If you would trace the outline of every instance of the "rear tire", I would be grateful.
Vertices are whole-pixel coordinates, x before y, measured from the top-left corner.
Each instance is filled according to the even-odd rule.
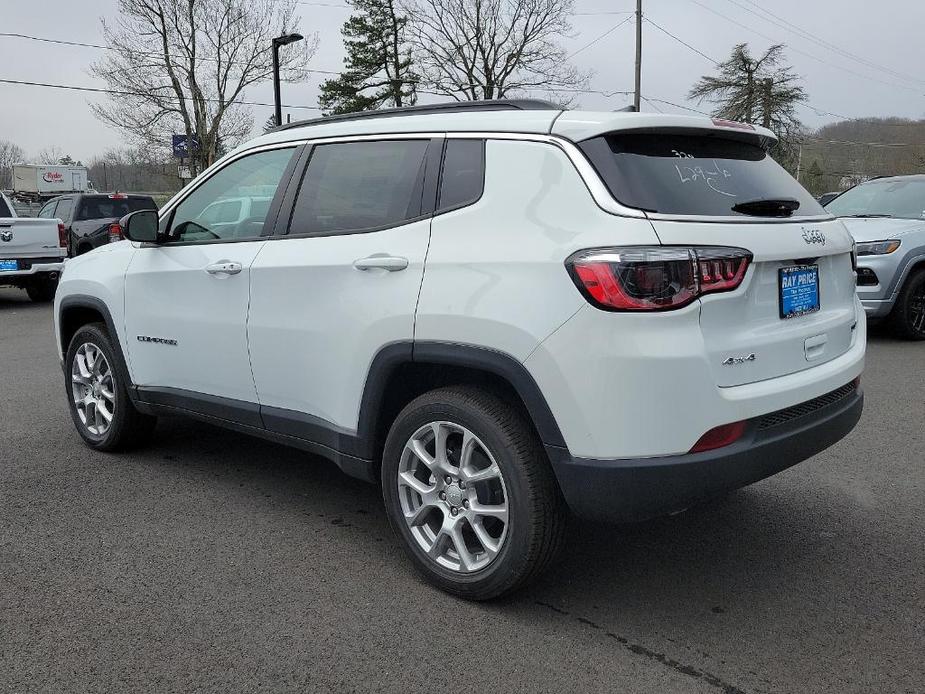
[[[433,585],[465,599],[488,600],[518,589],[539,575],[557,555],[562,543],[567,518],[563,499],[542,445],[521,412],[493,394],[475,387],[446,387],[423,394],[407,405],[394,421],[385,444],[382,467],[383,496],[389,520],[416,569]]]
[[[925,340],[925,267],[916,270],[908,277],[890,314],[889,321],[893,332],[900,338],[918,341]]]
[[[31,301],[38,303],[43,303],[53,301],[54,299],[57,287],[57,281],[44,278],[40,278],[32,281],[25,287],[27,294]]]
[[[71,415],[78,432],[88,446],[101,451],[127,450],[147,443],[156,424],[156,418],[138,412],[130,400],[122,369],[105,326],[99,322],[82,326],[72,337],[65,358],[65,386]]]

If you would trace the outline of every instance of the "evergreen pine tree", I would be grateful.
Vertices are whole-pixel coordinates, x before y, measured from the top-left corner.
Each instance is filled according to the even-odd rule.
[[[321,86],[319,104],[325,115],[345,113],[375,109],[384,106],[407,106],[416,102],[416,76],[413,71],[411,53],[404,36],[407,17],[398,14],[393,0],[350,0],[356,12],[349,17],[342,29],[347,55],[345,60],[346,68],[339,77],[326,80]]]

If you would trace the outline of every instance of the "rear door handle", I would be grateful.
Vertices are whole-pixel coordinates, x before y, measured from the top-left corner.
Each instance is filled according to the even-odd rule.
[[[404,270],[408,267],[409,263],[408,259],[403,257],[391,256],[383,254],[377,254],[356,260],[353,264],[356,269],[364,271],[372,269],[383,269],[392,272]]]
[[[234,275],[239,273],[242,271],[243,267],[241,263],[232,261],[224,261],[208,265],[205,269],[206,272],[212,275]]]

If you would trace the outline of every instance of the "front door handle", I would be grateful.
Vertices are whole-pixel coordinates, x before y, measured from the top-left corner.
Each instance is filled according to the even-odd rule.
[[[232,261],[224,261],[208,265],[205,269],[206,272],[212,275],[234,275],[239,273],[242,271],[243,267],[241,263]]]
[[[377,254],[356,260],[353,264],[356,269],[364,271],[372,269],[383,269],[392,272],[403,270],[407,268],[409,264],[408,259],[403,257],[391,256],[384,254]]]

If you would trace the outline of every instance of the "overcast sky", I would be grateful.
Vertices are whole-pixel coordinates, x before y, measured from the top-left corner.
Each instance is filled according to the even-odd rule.
[[[925,40],[925,2],[918,0],[760,0],[645,0],[644,12],[655,23],[713,59],[724,60],[735,43],[747,42],[758,52],[776,41],[788,44],[787,58],[804,80],[811,107],[801,108],[801,119],[812,128],[836,119],[825,112],[852,117],[879,116],[925,117]],[[31,156],[51,145],[85,162],[105,149],[126,144],[122,135],[96,120],[87,106],[92,94],[0,83],[0,138],[18,143]],[[0,32],[92,43],[101,43],[100,17],[116,13],[117,0],[35,2],[0,0]],[[0,78],[82,86],[105,86],[89,76],[87,68],[100,49],[63,46],[0,35]],[[700,75],[711,72],[711,62],[649,25],[644,25],[643,94],[647,96],[690,106],[684,95]],[[634,26],[630,21],[573,57],[576,65],[596,71],[590,87],[605,92],[633,90]],[[301,4],[301,33],[319,33],[321,44],[310,68],[339,71],[343,55],[340,27],[348,15],[347,7]],[[577,51],[626,17],[622,15],[578,15],[573,20],[574,36],[562,39],[568,50]],[[284,103],[317,106],[318,75],[302,84],[284,85]],[[634,0],[575,0],[575,13],[633,10]],[[627,105],[630,96],[581,95],[580,107],[607,110]],[[246,93],[247,100],[272,102],[272,86],[268,83]],[[273,109],[254,106],[255,124],[263,125]],[[293,119],[318,114],[310,110],[292,110]],[[664,103],[653,104],[667,112],[684,112]],[[760,18],[762,8],[780,19]],[[813,37],[799,35],[787,22]],[[314,0],[338,5],[344,0]]]

